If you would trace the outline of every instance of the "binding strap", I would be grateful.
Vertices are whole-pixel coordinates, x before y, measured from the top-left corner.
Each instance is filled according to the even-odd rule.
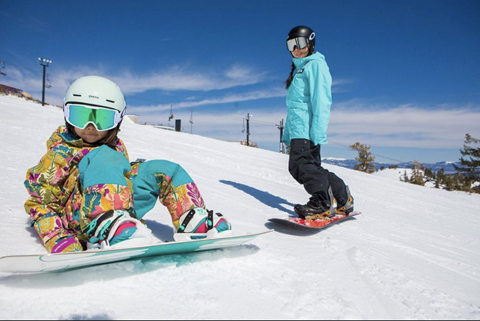
[[[105,220],[109,219],[109,218],[113,217],[114,212],[113,210],[109,210],[109,211],[99,215],[88,224],[84,233],[91,237],[95,235],[97,231],[97,228],[99,228]]]
[[[195,214],[195,210],[193,209],[187,213],[185,218],[183,222],[179,227],[177,233],[183,233],[186,227],[191,220]]]
[[[195,209],[191,209],[186,215],[185,218],[182,223],[179,227],[177,233],[184,233],[185,230],[187,226],[190,222],[196,213]],[[207,220],[205,224],[206,224],[208,230],[211,230],[213,227],[213,210],[207,210]],[[218,216],[222,216],[222,214],[218,213],[215,214]]]
[[[132,222],[136,224],[139,222],[135,214],[132,214],[127,211],[116,211],[110,210],[98,216],[87,225],[86,233],[89,238],[89,243],[98,243],[104,241],[109,242],[110,233],[122,223],[128,222]]]
[[[207,219],[206,226],[207,224],[207,229],[210,230],[213,228],[213,210],[208,211],[207,209],[208,216],[207,214]]]

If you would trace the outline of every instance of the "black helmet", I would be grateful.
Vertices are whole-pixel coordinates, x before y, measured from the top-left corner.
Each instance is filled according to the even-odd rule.
[[[290,39],[301,37],[304,37],[309,45],[309,54],[312,54],[314,50],[315,42],[315,32],[311,29],[309,27],[303,26],[297,26],[290,31],[288,35],[287,41]]]

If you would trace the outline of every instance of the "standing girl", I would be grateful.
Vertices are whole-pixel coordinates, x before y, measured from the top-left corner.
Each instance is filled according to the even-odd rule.
[[[320,150],[322,145],[327,143],[326,134],[330,116],[332,79],[324,56],[318,52],[314,52],[315,40],[315,34],[313,30],[304,26],[299,26],[292,29],[288,35],[287,42],[287,47],[293,58],[292,67],[290,74],[286,82],[287,94],[286,102],[287,108],[287,117],[282,141],[290,147],[289,171],[296,181],[304,185],[305,190],[311,195],[310,200],[304,205],[297,204],[294,208],[299,217],[309,219],[327,219],[337,214],[350,214],[353,210],[353,198],[342,179],[322,167],[321,162]]]
[[[207,210],[202,197],[195,183],[180,165],[164,160],[155,160],[139,163],[130,163],[125,145],[117,136],[126,110],[126,105],[123,94],[115,83],[105,78],[96,76],[86,76],[78,79],[68,88],[64,101],[65,126],[60,126],[47,141],[47,152],[37,165],[27,171],[25,185],[30,196],[24,206],[30,217],[31,226],[37,231],[47,250],[52,253],[81,251],[86,249],[128,246],[152,243],[151,233],[142,219],[146,213],[154,207],[157,199],[167,208],[172,218],[175,240],[185,240],[189,239],[232,235],[231,226],[224,217]]]

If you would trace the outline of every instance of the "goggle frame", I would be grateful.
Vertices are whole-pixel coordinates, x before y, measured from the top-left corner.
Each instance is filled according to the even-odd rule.
[[[88,105],[86,104],[72,102],[65,104],[63,109],[65,120],[74,127],[81,129],[85,129],[90,123],[95,127],[97,131],[107,131],[117,127],[122,120],[126,110],[126,108],[121,112],[117,110],[101,106]]]

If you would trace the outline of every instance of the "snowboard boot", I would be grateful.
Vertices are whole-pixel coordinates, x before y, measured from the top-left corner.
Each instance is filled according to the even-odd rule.
[[[353,197],[352,197],[348,186],[346,186],[346,188],[348,199],[346,204],[342,205],[337,205],[337,207],[335,211],[336,214],[343,215],[347,215],[354,211],[354,201]]]
[[[335,200],[332,192],[329,186],[328,192],[329,196],[329,200],[322,200],[318,194],[313,194],[310,199],[308,203],[304,205],[297,204],[294,208],[295,211],[300,218],[308,220],[319,219],[328,220],[335,215]]]
[[[233,235],[231,224],[219,213],[215,213],[199,207],[190,210],[190,211],[182,215],[179,220],[179,226],[174,236],[174,241],[184,241],[229,236]]]
[[[89,238],[87,245],[87,249],[100,249],[115,248],[144,245],[149,244],[153,241],[151,232],[144,223],[137,219],[135,215],[125,210],[111,210],[101,214],[100,214],[88,224],[85,232]]]

